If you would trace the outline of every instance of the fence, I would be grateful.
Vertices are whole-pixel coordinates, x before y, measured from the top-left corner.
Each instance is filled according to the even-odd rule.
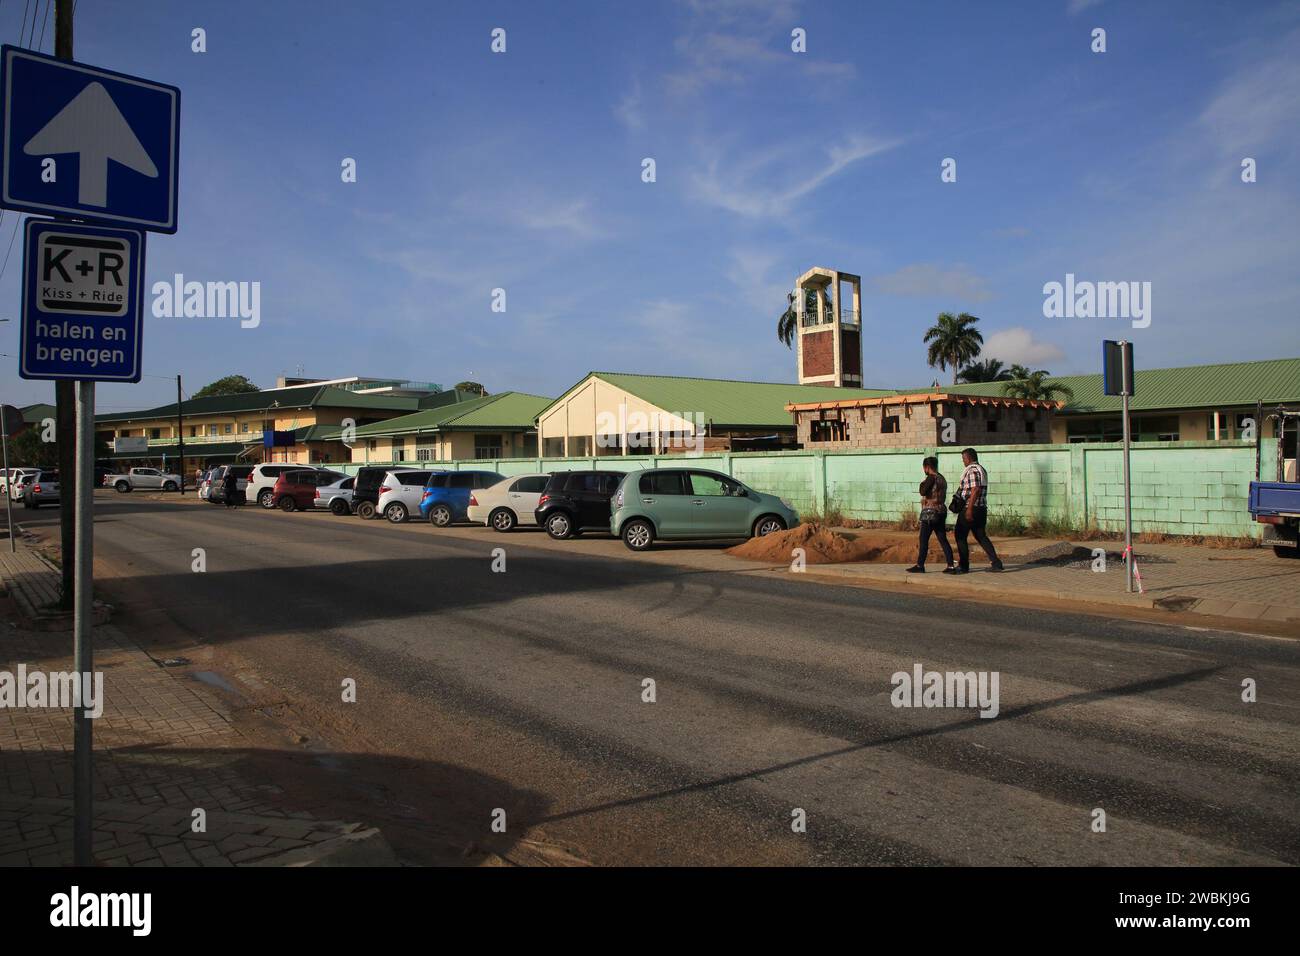
[[[891,521],[918,507],[917,487],[922,477],[921,458],[936,453],[941,469],[954,487],[962,469],[959,450],[894,449],[848,452],[811,451],[649,456],[609,456],[574,458],[527,458],[395,463],[403,467],[492,470],[507,475],[590,468],[621,470],[694,464],[731,475],[758,490],[785,497],[801,512],[835,509],[848,518]],[[1258,536],[1258,528],[1247,511],[1248,487],[1255,474],[1255,450],[1252,441],[1137,442],[1131,451],[1132,509],[1135,530],[1194,535]],[[1116,442],[978,447],[981,462],[990,474],[990,512],[1060,522],[1070,527],[1123,530],[1122,446]],[[1262,460],[1269,466],[1276,458],[1276,439],[1263,439]],[[333,468],[354,474],[363,464],[354,463]]]

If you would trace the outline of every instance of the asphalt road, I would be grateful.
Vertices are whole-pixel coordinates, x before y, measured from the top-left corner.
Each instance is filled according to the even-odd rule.
[[[233,681],[261,704],[281,703],[330,742],[337,799],[354,801],[418,862],[465,843],[524,859],[622,864],[709,863],[1203,865],[1300,863],[1300,643],[1288,640],[841,587],[737,562],[712,547],[678,547],[641,557],[597,536],[556,544],[535,531],[503,535],[475,527],[439,532],[429,526],[158,501],[100,493],[96,519],[98,574],[125,609],[117,622],[153,639],[209,644]],[[971,709],[893,707],[891,675],[924,670],[998,672],[999,713],[987,720]],[[357,702],[340,700],[345,678],[357,681]],[[1256,681],[1258,702],[1241,701],[1245,679]],[[493,548],[505,548],[506,571],[493,571]],[[194,548],[205,549],[206,572],[193,572]],[[504,835],[489,828],[497,809],[507,815]],[[33,527],[57,520],[52,509],[30,517]],[[806,833],[791,828],[799,809],[806,813]],[[646,679],[654,680],[655,702],[644,701]],[[1105,813],[1105,832],[1094,832],[1097,810]]]

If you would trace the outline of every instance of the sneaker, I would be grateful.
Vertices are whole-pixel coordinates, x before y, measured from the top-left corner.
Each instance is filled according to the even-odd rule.
[[[1004,568],[1003,564],[1001,560],[996,560],[991,563],[990,570],[996,572],[1001,572]]]
[[[906,568],[906,573],[925,573],[925,568],[919,565],[915,565],[907,569]]]

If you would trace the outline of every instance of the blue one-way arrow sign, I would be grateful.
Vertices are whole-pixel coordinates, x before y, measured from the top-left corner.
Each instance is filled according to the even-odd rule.
[[[51,57],[5,45],[0,63],[0,101],[3,111],[0,183],[0,206],[23,211],[130,225],[152,231],[174,233],[177,228],[177,171],[179,156],[179,88]]]

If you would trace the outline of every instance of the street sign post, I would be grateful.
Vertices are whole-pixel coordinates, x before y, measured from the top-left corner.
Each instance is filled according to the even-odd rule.
[[[0,107],[2,111],[3,173],[0,177],[0,206],[20,211],[110,223],[173,234],[177,228],[177,173],[179,161],[179,88],[6,45],[0,51]]]
[[[19,373],[22,378],[131,382],[140,381],[141,368],[144,237],[140,232],[30,218],[26,223],[23,304]]]
[[[1130,458],[1131,435],[1130,418],[1130,400],[1135,391],[1134,378],[1133,346],[1131,342],[1106,340],[1103,344],[1103,393],[1122,396],[1123,474],[1125,523],[1125,557],[1126,591],[1130,593],[1134,590],[1134,565],[1132,549]]]

